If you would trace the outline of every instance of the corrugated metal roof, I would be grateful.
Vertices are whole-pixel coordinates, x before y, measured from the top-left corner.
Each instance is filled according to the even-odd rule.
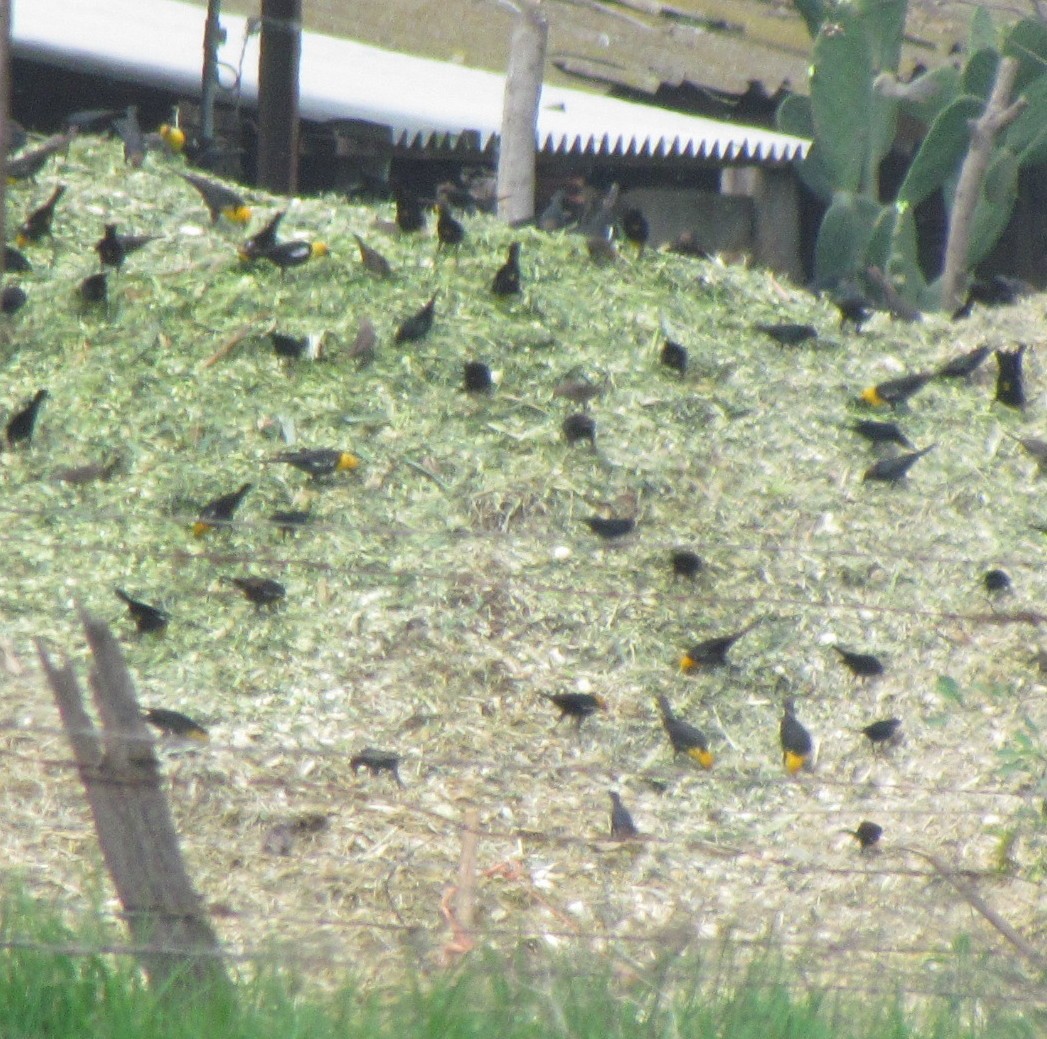
[[[485,151],[495,144],[501,122],[504,76],[399,53],[307,31],[302,38],[300,114],[309,120],[361,120],[389,127],[398,146],[446,146],[468,132]],[[13,48],[16,55],[76,69],[162,86],[189,96],[199,96],[204,10],[170,0],[24,0],[14,5]],[[537,131],[541,149],[552,154],[622,157],[681,157],[728,163],[779,163],[803,155],[809,142],[773,132],[730,124],[568,89],[545,86]],[[245,19],[234,15],[221,16],[228,37],[219,57],[230,71],[238,67],[245,40]],[[243,66],[242,96],[248,103],[257,99],[258,35],[247,38]]]

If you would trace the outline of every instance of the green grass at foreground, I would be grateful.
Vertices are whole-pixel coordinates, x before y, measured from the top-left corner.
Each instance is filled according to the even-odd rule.
[[[234,987],[234,999],[172,1004],[148,989],[130,958],[79,952],[112,941],[93,924],[72,928],[20,895],[7,899],[0,920],[0,1034],[6,1039],[195,1039],[220,1036],[224,1039],[376,1039],[409,1036],[421,1039],[534,1039],[557,1036],[585,1039],[639,1039],[643,1037],[741,1039],[895,1039],[1033,1036],[1038,1026],[1016,1015],[989,1017],[974,999],[927,1004],[915,1011],[890,998],[801,990],[770,950],[762,965],[742,970],[730,967],[729,945],[718,964],[673,955],[652,971],[639,972],[611,960],[579,962],[528,952],[511,960],[473,959],[462,969],[421,977],[409,975],[394,987],[347,985],[334,995],[303,994],[292,975],[274,963]],[[76,949],[74,955],[52,949]]]

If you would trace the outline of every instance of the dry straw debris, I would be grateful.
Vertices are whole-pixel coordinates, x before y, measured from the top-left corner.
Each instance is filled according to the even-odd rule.
[[[1024,413],[993,403],[991,365],[966,380],[933,383],[891,417],[916,446],[939,445],[897,486],[862,482],[877,450],[850,430],[866,385],[933,366],[980,343],[1011,347],[1039,320],[1036,301],[959,324],[894,325],[879,315],[859,335],[837,333],[835,310],[756,271],[650,251],[606,269],[589,263],[582,238],[508,229],[477,215],[456,258],[439,255],[435,237],[391,238],[373,226],[386,213],[328,196],[289,205],[282,237],[326,241],[330,255],[286,272],[237,260],[238,230],[215,224],[164,158],[127,170],[116,144],[82,139],[34,181],[10,188],[11,216],[22,215],[65,182],[51,241],[32,247],[27,306],[4,324],[0,408],[8,416],[43,386],[49,390],[31,445],[1,453],[4,577],[0,609],[7,728],[0,763],[8,866],[31,870],[32,886],[57,900],[81,897],[99,867],[85,808],[30,650],[34,635],[79,654],[73,601],[108,619],[122,635],[144,704],[181,710],[208,728],[210,743],[164,751],[171,795],[194,877],[228,941],[343,956],[378,973],[408,953],[432,965],[449,935],[440,904],[456,874],[464,810],[480,808],[475,926],[495,943],[536,935],[549,944],[627,942],[635,962],[669,948],[732,936],[836,949],[820,966],[841,973],[868,949],[943,949],[962,931],[989,949],[1000,939],[903,847],[920,847],[983,879],[979,890],[1023,932],[1042,935],[1047,919],[1038,886],[1046,859],[1041,815],[1045,679],[1033,662],[1045,589],[1043,481],[1014,438],[1045,434],[1042,363],[1036,346],[1025,357],[1031,402]],[[92,247],[106,222],[155,238],[109,277],[109,307],[81,308],[75,287],[97,267]],[[717,763],[708,773],[673,755],[659,722],[657,694],[708,735]],[[817,741],[816,767],[789,780],[781,766],[777,724],[786,694]],[[564,443],[562,420],[580,406],[553,392],[570,378],[597,385],[595,445]],[[289,448],[331,448],[358,456],[358,468],[316,479],[270,459]],[[679,673],[682,650],[760,618],[723,667]],[[253,485],[229,527],[191,536],[200,505],[249,481]],[[599,694],[609,705],[575,730],[538,693]],[[501,301],[488,290],[512,238],[522,242],[523,293]],[[169,612],[166,632],[138,637],[114,586]],[[272,609],[256,610],[225,579],[246,574],[278,580],[287,596]],[[781,320],[816,325],[818,349],[777,347],[752,326]],[[644,840],[609,841],[607,789],[622,791]],[[395,347],[396,324],[435,293],[436,321],[424,340]],[[841,667],[834,645],[876,650],[886,673],[863,683]],[[271,331],[324,338],[316,360],[278,358],[268,339]],[[860,728],[895,715],[904,721],[905,743],[873,755]],[[388,775],[349,767],[365,746],[398,753],[402,788]],[[488,395],[462,391],[463,362],[482,356],[500,376]],[[595,537],[583,521],[592,515],[636,518],[635,532],[613,543]],[[863,855],[845,833],[867,818],[885,827],[878,854]],[[356,235],[381,248],[395,274],[376,280],[361,265]],[[683,546],[706,562],[694,580],[674,579],[670,553]],[[684,377],[659,363],[666,330],[689,351]],[[1007,570],[1014,590],[989,602],[980,579],[989,566]],[[375,329],[374,361],[363,368],[349,352],[366,321]],[[68,482],[62,471],[116,460],[107,479]],[[879,953],[879,972],[911,970],[913,953]],[[310,523],[283,534],[269,515],[308,510]],[[250,191],[259,227],[279,205]]]

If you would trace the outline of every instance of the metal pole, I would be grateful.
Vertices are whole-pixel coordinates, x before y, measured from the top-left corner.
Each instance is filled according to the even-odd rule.
[[[301,0],[262,0],[262,20],[259,67],[259,110],[258,181],[260,185],[276,193],[293,194],[297,186],[299,74],[301,39]]]

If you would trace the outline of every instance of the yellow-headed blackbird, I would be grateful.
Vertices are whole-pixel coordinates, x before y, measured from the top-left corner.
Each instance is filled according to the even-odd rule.
[[[285,537],[295,533],[310,521],[311,515],[310,511],[296,510],[286,510],[272,513],[269,517],[270,521],[274,523]]]
[[[464,388],[467,393],[486,393],[492,391],[494,384],[491,370],[486,363],[477,361],[468,361],[464,366]]]
[[[634,518],[620,517],[607,518],[596,516],[584,518],[584,521],[593,533],[605,540],[612,541],[626,536],[635,529],[636,522]]]
[[[144,720],[158,729],[164,736],[172,736],[206,743],[209,739],[208,731],[192,719],[178,711],[161,708],[149,708],[144,711],[142,716]]]
[[[322,344],[322,335],[311,335],[298,337],[274,331],[269,334],[270,341],[277,356],[292,360],[302,359],[315,360],[320,356]]]
[[[669,738],[675,755],[685,754],[694,760],[704,769],[710,769],[714,762],[714,756],[710,750],[707,738],[701,730],[675,716],[667,698],[660,694],[657,699],[663,726]]]
[[[901,742],[902,736],[902,721],[898,718],[888,718],[871,723],[860,730],[869,741],[875,751],[876,747],[885,746]]]
[[[23,248],[31,242],[37,241],[51,232],[55,208],[66,189],[65,185],[58,184],[48,200],[29,214],[19,229],[16,236],[16,244],[19,248]]]
[[[558,725],[566,716],[571,718],[578,729],[584,720],[599,711],[605,711],[607,707],[606,699],[598,695],[583,693],[562,693],[554,694],[540,693],[539,695],[548,700],[559,708],[560,713],[557,720]]]
[[[855,831],[844,830],[842,832],[854,837],[858,840],[861,852],[865,852],[874,847],[882,837],[883,829],[880,825],[869,821],[862,821]]]
[[[870,319],[874,312],[868,300],[858,295],[851,294],[836,297],[833,301],[840,315],[839,329],[843,330],[848,322],[852,323],[856,333],[860,333],[864,323]]]
[[[360,322],[356,337],[348,352],[348,357],[357,361],[359,367],[367,367],[374,359],[377,342],[377,335],[374,325],[367,317],[362,317]]]
[[[281,583],[273,579],[248,576],[244,577],[230,578],[229,581],[241,591],[247,600],[258,607],[275,605],[286,597],[286,589]]]
[[[128,255],[154,240],[156,236],[142,235],[122,235],[117,233],[117,225],[113,223],[105,224],[105,232],[103,236],[94,247],[103,265],[116,268],[121,266]]]
[[[428,334],[433,324],[437,294],[435,292],[427,303],[420,309],[401,323],[394,336],[394,343],[398,344],[420,340]]]
[[[6,316],[11,316],[19,311],[27,301],[28,297],[25,291],[18,285],[8,284],[0,292],[0,313]]]
[[[921,372],[882,382],[867,388],[860,395],[860,399],[871,406],[878,407],[888,405],[893,408],[909,399],[926,386],[935,377],[933,372]]]
[[[780,345],[787,346],[798,345],[808,340],[816,339],[818,335],[816,328],[808,324],[786,323],[778,323],[772,324],[758,323],[754,327],[759,331],[767,335]]]
[[[565,417],[561,427],[563,435],[568,444],[574,444],[587,439],[594,448],[595,446],[596,424],[594,419],[586,413],[574,413]]]
[[[42,404],[49,396],[49,392],[45,389],[40,389],[26,405],[9,419],[5,428],[5,433],[8,444],[12,447],[21,442],[31,442],[39,409]]]
[[[937,378],[966,378],[979,368],[991,352],[991,348],[987,346],[981,346],[948,361],[937,370],[936,374]]]
[[[301,266],[311,259],[329,256],[329,248],[323,241],[314,241],[294,240],[275,245],[261,253],[262,257],[275,265],[283,272],[292,267]]]
[[[589,236],[586,240],[586,247],[590,259],[599,266],[604,266],[616,262],[619,256],[617,246],[611,235],[611,228],[609,227],[603,232]]]
[[[349,764],[355,774],[361,767],[367,769],[372,775],[376,775],[383,771],[389,772],[400,787],[404,785],[399,775],[398,768],[400,756],[394,752],[382,751],[371,747],[367,747],[350,758]]]
[[[278,242],[277,238],[279,225],[284,216],[286,211],[280,210],[257,232],[248,238],[239,246],[237,251],[239,259],[244,262],[252,262],[261,258],[268,252],[277,246]]]
[[[464,240],[465,232],[464,226],[452,216],[449,207],[442,202],[438,207],[438,219],[437,226],[438,248],[459,246]]]
[[[9,273],[26,273],[31,271],[32,267],[30,263],[23,253],[9,245],[4,247],[4,269]]]
[[[165,123],[160,125],[158,129],[158,135],[169,152],[173,154],[180,154],[186,149],[187,138],[185,133],[179,126]]]
[[[198,537],[202,536],[213,527],[230,524],[233,515],[245,496],[252,487],[252,483],[246,482],[237,490],[215,498],[203,506],[192,528],[193,534]]]
[[[396,223],[401,233],[413,233],[423,231],[426,226],[425,212],[419,199],[414,195],[402,189],[398,189],[395,196],[396,206]]]
[[[639,836],[639,831],[634,822],[629,811],[625,807],[617,791],[608,791],[612,804],[610,824],[610,836],[616,840],[626,840],[633,839]]]
[[[302,449],[286,451],[272,457],[269,461],[291,465],[315,479],[332,475],[337,472],[356,469],[359,465],[358,457],[346,451],[335,449],[322,449]]]
[[[584,377],[575,378],[567,377],[560,381],[553,389],[553,396],[568,399],[578,404],[585,405],[603,393],[605,388],[603,384],[597,384]]]
[[[393,270],[387,259],[378,251],[365,243],[360,236],[353,234],[359,249],[362,264],[366,270],[379,277],[386,278],[391,276]]]
[[[98,480],[105,481],[111,478],[121,464],[121,458],[117,457],[105,463],[88,463],[83,465],[65,468],[56,471],[55,476],[56,480],[76,486],[84,485]]]
[[[903,479],[914,464],[937,445],[932,444],[921,450],[905,454],[880,459],[867,469],[862,477],[866,481],[897,482]]]
[[[840,646],[836,645],[832,647],[839,655],[843,663],[856,677],[863,678],[875,677],[883,674],[885,669],[881,661],[873,654],[852,651]]]
[[[127,107],[123,116],[112,120],[111,125],[113,129],[122,140],[124,147],[124,159],[126,163],[136,169],[141,167],[145,159],[146,153],[146,142],[139,123],[137,112],[137,106],[132,105]]]
[[[200,194],[209,212],[212,223],[216,223],[221,216],[233,223],[246,225],[251,219],[251,210],[241,195],[226,186],[194,174],[182,173],[181,177]]]
[[[1020,438],[1011,436],[1036,462],[1041,473],[1047,472],[1047,440],[1036,438]]]
[[[913,448],[912,444],[904,434],[896,423],[862,419],[853,423],[849,428],[853,431],[872,443],[893,443],[906,448]]]
[[[622,232],[625,238],[637,246],[638,255],[642,255],[650,236],[650,229],[648,221],[643,212],[639,208],[633,207],[626,210],[622,216],[621,225]]]
[[[704,569],[704,562],[698,554],[690,550],[684,549],[674,549],[671,554],[671,563],[674,577],[695,578]]]
[[[519,258],[521,246],[519,242],[512,242],[509,247],[506,262],[499,268],[494,277],[491,286],[492,293],[498,296],[507,296],[521,293],[522,274],[519,264]]]
[[[727,664],[727,654],[734,644],[761,622],[759,617],[745,627],[731,634],[709,638],[695,644],[685,652],[680,661],[680,670],[685,673],[707,668],[723,666]]]
[[[997,568],[987,570],[983,576],[983,583],[987,592],[991,594],[1005,592],[1011,590],[1012,584],[1010,577],[1004,570]]]
[[[108,298],[108,290],[107,275],[105,271],[85,277],[79,284],[77,291],[82,304],[86,306],[107,304]]]
[[[67,147],[75,135],[75,130],[50,137],[36,147],[7,160],[6,167],[6,175],[9,182],[31,178],[42,169],[48,158]]]
[[[783,714],[780,722],[779,735],[783,758],[783,764],[791,776],[806,767],[813,750],[813,741],[809,733],[796,717],[794,702],[791,698],[786,698],[783,705]]]
[[[169,623],[170,615],[164,610],[141,601],[134,598],[121,588],[114,588],[116,596],[126,604],[131,617],[134,620],[138,634],[158,633],[163,631]]]
[[[1026,348],[1025,344],[1020,344],[1016,349],[1011,351],[999,349],[995,351],[998,366],[998,370],[995,399],[1005,405],[1022,409],[1027,401],[1023,382],[1022,361]]]
[[[686,371],[688,362],[688,352],[682,345],[667,338],[664,342],[660,354],[660,361],[664,366],[684,375]]]

